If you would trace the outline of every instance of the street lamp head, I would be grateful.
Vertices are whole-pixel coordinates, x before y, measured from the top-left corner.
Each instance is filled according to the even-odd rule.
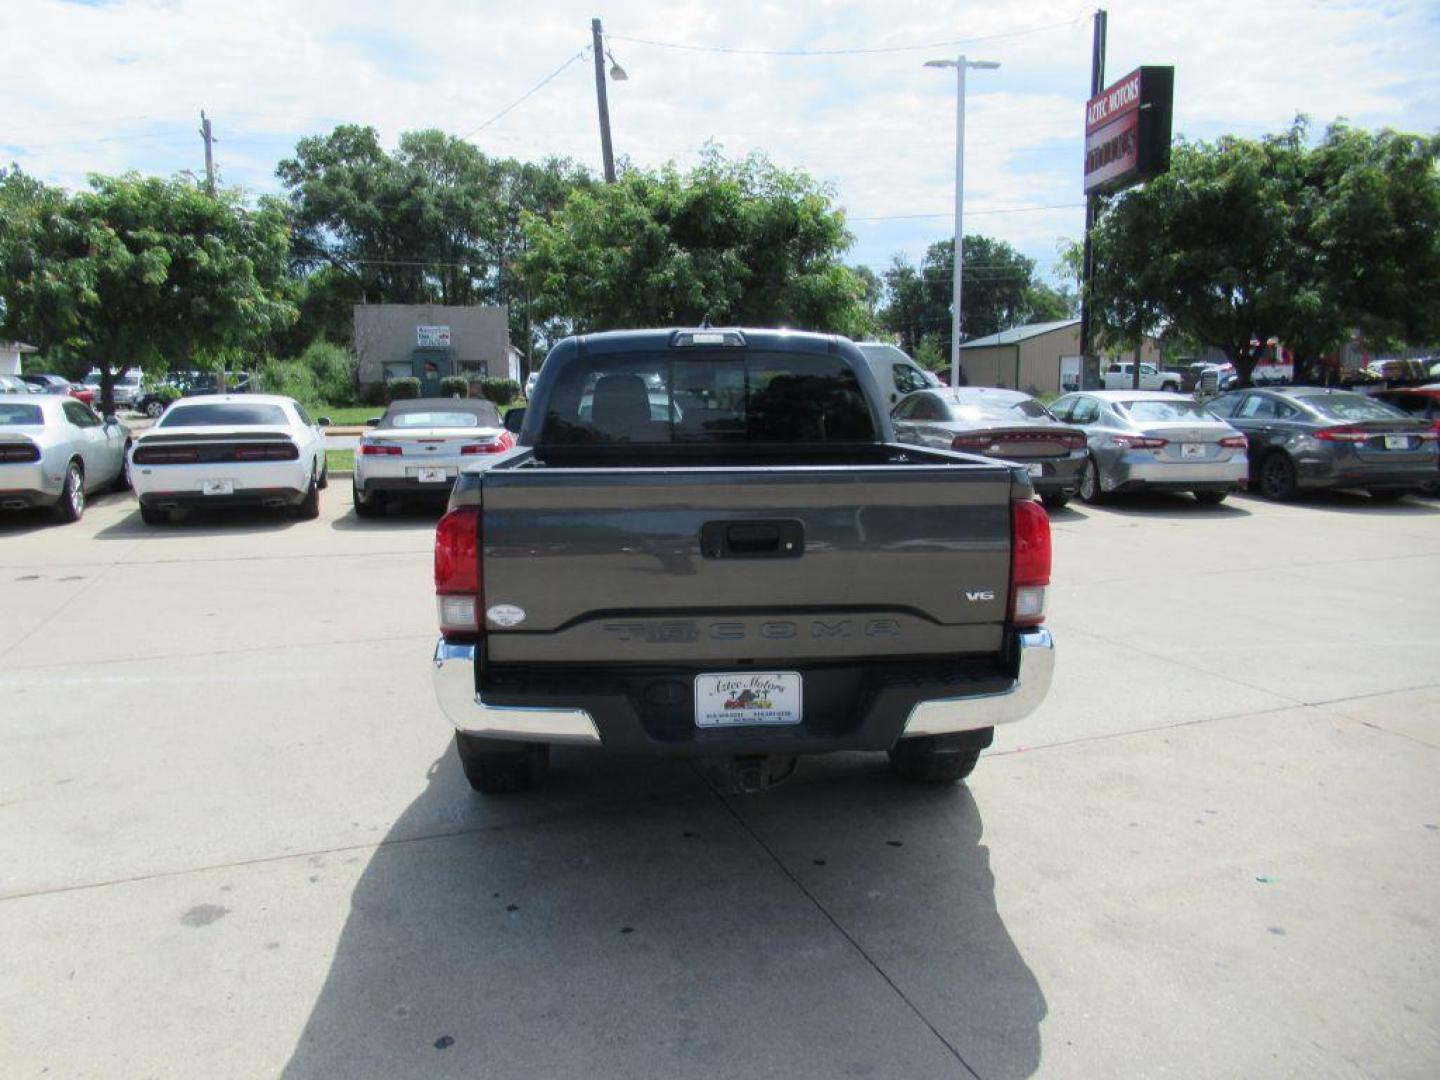
[[[974,69],[992,70],[997,69],[1001,66],[999,62],[985,61],[967,61],[967,66]]]
[[[934,68],[953,68],[959,66],[956,60],[929,60],[924,62],[924,66]]]
[[[628,74],[615,59],[612,53],[607,49],[606,54],[612,65],[609,72],[610,78],[614,81],[628,81]]]

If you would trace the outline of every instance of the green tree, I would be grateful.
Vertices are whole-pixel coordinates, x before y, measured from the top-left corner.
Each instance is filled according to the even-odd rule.
[[[577,331],[640,326],[697,324],[705,315],[718,324],[781,325],[859,335],[867,328],[864,281],[839,260],[851,239],[829,190],[803,173],[782,170],[760,155],[727,161],[712,147],[697,168],[684,175],[672,165],[656,171],[627,167],[615,184],[575,188],[550,220],[529,213],[524,224],[528,248],[516,264],[533,295],[537,318],[560,321]]]
[[[222,363],[267,343],[295,318],[295,309],[282,294],[289,244],[282,206],[270,199],[249,208],[236,190],[209,194],[191,179],[91,175],[89,190],[69,195],[12,174],[5,178],[0,204],[0,296],[5,304],[0,333],[74,355],[102,372],[102,408],[112,410],[114,378],[126,368]]]
[[[1358,132],[1343,125],[1332,126],[1318,146],[1307,146],[1307,124],[1302,117],[1285,132],[1255,140],[1226,137],[1213,144],[1180,142],[1173,152],[1170,172],[1122,195],[1100,216],[1094,235],[1096,259],[1091,308],[1101,337],[1124,345],[1153,330],[1222,347],[1247,385],[1268,338],[1277,336],[1296,350],[1302,366],[1337,348],[1355,328],[1375,340],[1424,342],[1440,332],[1440,299],[1433,284],[1440,272],[1440,137]]]

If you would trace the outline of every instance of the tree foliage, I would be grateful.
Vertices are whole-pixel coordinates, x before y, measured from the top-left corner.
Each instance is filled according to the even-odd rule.
[[[694,170],[683,174],[672,165],[659,170],[627,168],[613,185],[575,188],[551,219],[528,213],[524,225],[528,248],[517,264],[533,294],[537,317],[563,321],[576,331],[659,325],[696,325],[707,315],[715,324],[780,325],[858,335],[868,330],[865,281],[840,261],[851,239],[830,191],[804,173],[783,170],[759,155],[729,161],[712,148]]]
[[[1223,348],[1247,383],[1268,337],[1278,337],[1295,350],[1302,365],[1338,348],[1356,329],[1372,340],[1424,342],[1440,333],[1440,294],[1433,285],[1440,276],[1440,138],[1358,130],[1334,124],[1317,146],[1309,147],[1303,118],[1284,133],[1256,140],[1225,137],[1214,143],[1180,141],[1173,152],[1170,172],[1120,196],[1100,217],[1094,235],[1096,254],[1091,308],[1100,337],[1125,345],[1157,329]]]
[[[91,175],[89,190],[68,194],[12,171],[0,179],[0,296],[5,304],[0,333],[79,358],[102,371],[102,406],[113,407],[113,378],[127,367],[184,366],[220,362],[264,345],[295,318],[295,307],[283,297],[289,243],[281,205],[270,199],[249,208],[236,191],[207,192],[190,178]]]
[[[506,304],[510,308],[512,338],[524,341],[529,331],[524,286],[510,270],[525,246],[520,220],[526,212],[548,217],[576,188],[594,185],[590,175],[570,160],[552,158],[537,164],[488,157],[468,141],[431,129],[404,133],[393,153],[384,149],[374,128],[343,124],[328,134],[299,140],[294,156],[278,163],[277,175],[287,190],[295,234],[294,263],[304,283],[301,307],[333,338],[350,335],[350,306],[354,303]]]

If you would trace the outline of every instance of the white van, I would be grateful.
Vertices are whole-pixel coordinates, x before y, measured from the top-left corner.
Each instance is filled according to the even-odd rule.
[[[132,406],[141,395],[142,371],[138,368],[130,368],[116,376],[113,388],[114,402],[116,406]],[[97,406],[98,407],[101,382],[101,372],[97,369],[92,369],[85,378],[84,384],[95,389]]]
[[[945,385],[938,377],[922,368],[911,358],[895,345],[879,342],[856,342],[857,346],[865,357],[882,393],[887,408],[893,408],[903,396],[917,390]]]

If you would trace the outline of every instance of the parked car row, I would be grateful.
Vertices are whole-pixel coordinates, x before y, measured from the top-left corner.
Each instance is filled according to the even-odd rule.
[[[1020,392],[982,388],[927,390],[906,395],[891,413],[899,442],[960,450],[1026,463],[1037,491],[1049,509],[1063,507],[1073,493],[1091,504],[1115,495],[1145,490],[1190,492],[1200,503],[1217,504],[1238,488],[1252,484],[1266,497],[1284,501],[1305,490],[1360,489],[1383,501],[1440,488],[1437,441],[1440,437],[1440,383],[1432,386],[1384,392],[1384,399],[1326,388],[1284,387],[1228,391],[1202,405],[1190,396],[1165,391],[1101,390],[1069,393],[1047,407]]]

